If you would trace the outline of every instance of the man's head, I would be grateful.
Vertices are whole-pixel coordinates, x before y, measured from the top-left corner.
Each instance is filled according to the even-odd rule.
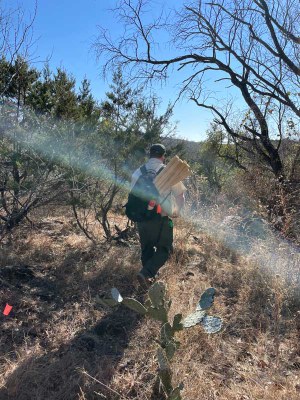
[[[160,158],[164,156],[166,152],[166,149],[164,145],[157,143],[158,144],[153,144],[150,149],[150,158]]]

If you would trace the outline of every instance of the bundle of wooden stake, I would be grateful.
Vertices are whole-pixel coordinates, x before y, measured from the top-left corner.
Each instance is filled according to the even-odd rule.
[[[154,183],[161,196],[171,191],[173,186],[179,183],[184,179],[188,177],[191,173],[190,166],[184,161],[183,161],[177,156],[173,157],[167,165],[159,174],[154,180]],[[183,184],[182,185],[184,188]]]

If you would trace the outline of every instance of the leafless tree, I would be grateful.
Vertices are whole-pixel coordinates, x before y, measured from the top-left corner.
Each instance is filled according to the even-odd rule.
[[[280,180],[284,181],[286,174],[279,150],[282,140],[288,129],[289,124],[299,124],[300,108],[300,9],[298,0],[202,0],[186,2],[180,9],[169,14],[162,13],[157,17],[150,18],[150,3],[146,0],[122,0],[114,11],[119,19],[124,25],[124,32],[121,37],[113,38],[112,33],[102,29],[95,45],[99,57],[105,57],[104,71],[115,65],[121,65],[123,69],[127,69],[133,77],[140,79],[166,79],[168,75],[178,73],[181,80],[181,89],[179,95],[186,95],[199,106],[213,111],[216,123],[231,137],[236,147],[253,155]],[[221,97],[223,93],[237,96],[233,104],[242,103],[239,108],[239,125],[233,124],[233,108],[225,107]],[[169,45],[163,47],[162,38],[167,38],[164,43]]]
[[[54,188],[59,180],[55,174],[49,178],[49,169],[45,168],[45,162],[37,155],[31,155],[28,151],[24,151],[23,155],[17,154],[16,143],[9,139],[13,125],[15,129],[14,136],[19,128],[20,105],[5,96],[7,90],[17,73],[17,68],[16,73],[11,75],[9,80],[6,76],[0,76],[1,87],[0,94],[0,208],[0,241],[6,232],[10,231],[23,219],[28,218],[28,214],[40,200],[40,193],[35,190],[37,186],[43,187],[43,191],[49,195],[44,198],[45,204],[56,190]],[[20,7],[13,8],[8,2],[4,2],[0,0],[0,60],[5,60],[7,68],[11,67],[15,64],[18,57],[27,60],[30,58],[31,47],[33,44],[33,25],[35,18],[37,7],[37,2],[32,11],[31,15],[26,15],[25,11]],[[21,168],[20,166],[21,157],[24,164]],[[37,177],[33,183],[32,176]],[[26,195],[24,190],[26,187]],[[44,179],[48,176],[49,179]]]
[[[22,57],[24,60],[28,60],[31,56],[30,51],[34,43],[33,36],[33,26],[37,10],[37,2],[36,2],[31,14],[26,16],[24,10],[20,7],[14,8],[5,6],[2,0],[0,0],[0,58],[5,58],[12,66],[18,57]],[[0,96],[2,96],[11,82],[9,81],[6,86],[1,89]]]
[[[12,107],[8,109],[2,106],[1,113],[0,127],[6,131],[6,135],[0,140],[0,241],[25,219],[29,220],[29,215],[34,209],[48,204],[60,197],[60,200],[67,192],[65,182],[67,173],[57,166],[56,158],[57,152],[54,146],[54,140],[50,141],[48,137],[43,132],[44,129],[48,132],[46,124],[42,125],[40,130],[35,130],[33,125],[27,129],[20,126],[11,125],[15,120],[16,108]],[[43,143],[48,139],[47,146]],[[62,139],[61,147],[64,143]]]

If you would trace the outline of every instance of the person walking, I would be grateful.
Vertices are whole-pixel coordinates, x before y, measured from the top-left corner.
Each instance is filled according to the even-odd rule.
[[[174,195],[173,197],[176,203],[176,208],[177,212],[172,215],[169,215],[172,208],[164,207],[164,200],[161,205],[157,204],[153,201],[149,202],[148,209],[156,207],[157,212],[154,218],[137,223],[138,230],[141,248],[141,259],[142,267],[137,276],[138,281],[141,287],[145,290],[149,288],[158,271],[167,261],[173,249],[173,222],[171,218],[178,215],[184,204],[184,192]],[[141,168],[146,168],[147,172],[153,173],[154,177],[165,167],[164,163],[165,159],[166,149],[164,145],[158,143],[152,145],[150,149],[150,155],[149,159],[144,166],[140,167],[132,174],[131,187],[133,187],[142,173]]]

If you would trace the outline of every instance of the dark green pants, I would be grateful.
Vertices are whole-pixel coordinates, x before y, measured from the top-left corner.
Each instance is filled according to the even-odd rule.
[[[161,217],[161,218],[138,223],[138,228],[141,246],[141,259],[143,268],[142,268],[141,272],[145,277],[150,278],[155,277],[157,272],[165,263],[169,257],[172,251],[173,239],[173,221],[168,217]]]

